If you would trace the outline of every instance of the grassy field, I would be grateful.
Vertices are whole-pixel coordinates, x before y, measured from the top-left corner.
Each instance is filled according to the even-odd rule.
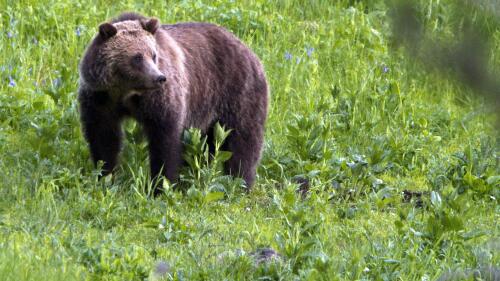
[[[0,0],[0,280],[229,280],[437,280],[466,280],[474,269],[485,275],[500,270],[500,184],[498,120],[490,100],[438,71],[429,72],[394,43],[390,7],[383,1],[238,1],[119,1],[102,1]],[[155,199],[149,196],[147,146],[136,123],[130,120],[124,128],[127,138],[120,167],[112,178],[97,181],[98,170],[94,169],[80,129],[76,96],[78,84],[78,62],[88,42],[95,35],[98,24],[124,11],[137,11],[169,23],[181,21],[207,21],[226,26],[252,48],[264,63],[271,89],[265,147],[256,184],[250,194],[243,192],[240,181],[223,176],[216,165],[206,163],[200,139],[193,130],[188,139],[191,145],[186,156],[202,164],[186,167],[182,174],[183,192],[166,185],[166,193]],[[416,7],[426,35],[458,41],[463,26],[455,1],[420,1]],[[482,21],[483,31],[491,38],[486,60],[492,65],[500,65],[500,25],[477,11],[466,11],[472,22]]]

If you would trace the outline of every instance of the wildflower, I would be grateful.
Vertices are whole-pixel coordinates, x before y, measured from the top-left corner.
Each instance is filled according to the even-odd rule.
[[[7,36],[9,39],[13,37],[14,36],[12,32],[8,31],[7,34]]]
[[[159,261],[156,265],[155,267],[154,274],[158,279],[162,279],[171,271],[171,267],[170,264],[164,261]],[[156,278],[155,279],[156,281]]]
[[[61,86],[62,82],[61,78],[59,77],[55,79],[52,82],[54,88],[59,88]]]
[[[9,82],[8,86],[11,87],[15,87],[16,85],[16,83],[14,79],[10,76],[9,77]]]
[[[307,51],[307,56],[310,57],[312,56],[312,54],[314,51],[315,50],[314,47],[309,47],[308,49],[307,47],[306,53]]]
[[[81,30],[79,26],[78,26],[75,31],[76,36],[79,36],[77,37],[81,36]]]
[[[285,53],[285,60],[291,60],[293,56],[292,54],[287,51]]]
[[[382,71],[384,73],[388,73],[390,69],[386,66],[384,64]]]

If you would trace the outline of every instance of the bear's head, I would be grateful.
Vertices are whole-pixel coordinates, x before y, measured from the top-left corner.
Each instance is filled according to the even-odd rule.
[[[154,36],[160,26],[158,19],[140,19],[138,20],[127,20],[111,23],[104,23],[99,26],[99,31],[97,36],[87,50],[80,66],[81,75],[83,82],[95,88],[99,88],[103,90],[115,89],[140,91],[160,88],[166,80],[165,74],[160,70],[159,61],[159,50]]]

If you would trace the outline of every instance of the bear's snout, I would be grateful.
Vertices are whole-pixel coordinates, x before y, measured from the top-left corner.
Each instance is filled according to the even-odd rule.
[[[166,77],[164,75],[161,75],[157,76],[155,80],[154,80],[156,84],[164,84],[162,83],[166,82]]]

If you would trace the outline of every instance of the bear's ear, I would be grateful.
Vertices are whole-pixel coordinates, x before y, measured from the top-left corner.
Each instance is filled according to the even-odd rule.
[[[114,36],[117,32],[117,30],[115,26],[114,26],[110,23],[104,23],[99,26],[99,36],[104,40],[106,40]]]
[[[160,27],[160,23],[158,19],[154,18],[152,18],[148,20],[141,21],[141,23],[144,29],[154,35],[159,27]]]

